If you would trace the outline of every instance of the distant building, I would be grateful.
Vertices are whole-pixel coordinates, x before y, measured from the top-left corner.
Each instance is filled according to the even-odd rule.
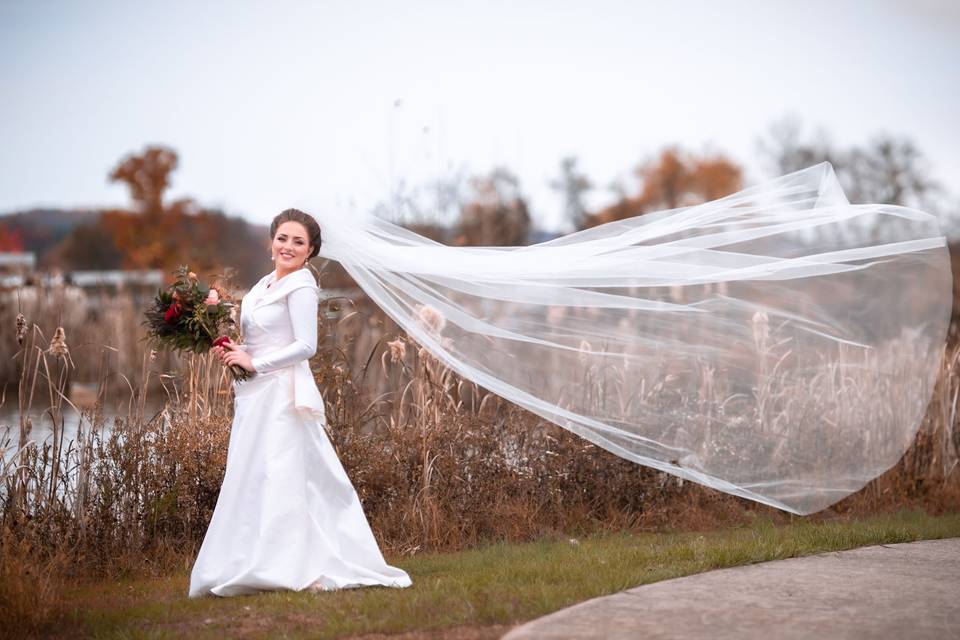
[[[84,270],[77,270],[66,273],[65,280],[76,286],[84,288],[100,288],[109,287],[118,288],[134,286],[143,286],[155,288],[163,287],[163,270],[106,270],[102,271]]]
[[[29,277],[34,271],[36,267],[36,254],[33,252],[0,252],[0,288],[4,288],[21,287],[26,283]]]
[[[36,256],[34,252],[0,252],[0,272],[4,272],[15,271],[19,272],[24,271],[30,272],[34,270],[36,265]]]
[[[53,287],[74,286],[86,291],[114,291],[125,289],[153,292],[163,286],[163,270],[106,270],[102,271],[84,270],[68,271],[62,274],[59,270],[48,273],[36,271],[36,258],[34,252],[12,253],[0,252],[0,289],[35,287],[48,288]]]

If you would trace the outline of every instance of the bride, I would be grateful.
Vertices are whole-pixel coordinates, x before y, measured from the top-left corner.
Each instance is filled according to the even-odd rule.
[[[321,229],[313,217],[296,209],[287,209],[274,218],[270,230],[275,270],[260,280],[243,299],[240,322],[245,344],[230,343],[213,349],[226,365],[239,365],[254,374],[244,383],[235,386],[235,404],[225,474],[216,506],[191,573],[189,597],[209,595],[230,596],[280,589],[323,591],[372,585],[407,587],[413,583],[406,572],[385,563],[356,493],[325,432],[324,403],[306,362],[317,348],[317,312],[320,290],[305,264],[320,251]]]

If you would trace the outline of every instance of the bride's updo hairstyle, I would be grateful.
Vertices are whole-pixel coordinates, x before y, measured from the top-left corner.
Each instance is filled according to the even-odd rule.
[[[290,221],[298,222],[304,226],[307,232],[308,238],[308,242],[312,249],[308,257],[308,260],[316,256],[320,250],[322,241],[320,226],[312,216],[298,209],[292,208],[288,208],[273,218],[270,228],[270,236],[271,240],[276,236],[277,230],[280,225],[285,222]]]

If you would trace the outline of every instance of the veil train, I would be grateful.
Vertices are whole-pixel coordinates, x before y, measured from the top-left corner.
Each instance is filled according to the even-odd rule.
[[[824,162],[699,205],[655,212],[602,225],[526,247],[449,247],[374,216],[350,219],[331,213],[315,215],[325,234],[320,256],[340,262],[366,294],[426,349],[458,374],[620,456],[682,478],[798,514],[817,512],[854,492],[896,463],[913,441],[937,378],[951,312],[952,278],[946,241],[933,214],[902,206],[848,203],[831,164]]]

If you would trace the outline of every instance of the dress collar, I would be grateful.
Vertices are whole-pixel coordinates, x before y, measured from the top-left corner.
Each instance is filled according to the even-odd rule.
[[[283,297],[291,291],[298,288],[305,287],[319,288],[313,276],[307,268],[301,268],[284,276],[277,281],[275,270],[263,277],[257,286],[262,290],[254,303],[254,307],[269,303]]]
[[[272,285],[277,282],[277,270],[275,269],[261,279],[260,283],[266,288],[274,288]],[[280,281],[286,282],[288,278],[295,276],[301,271],[306,271],[306,268],[301,268],[289,273],[279,280]]]

